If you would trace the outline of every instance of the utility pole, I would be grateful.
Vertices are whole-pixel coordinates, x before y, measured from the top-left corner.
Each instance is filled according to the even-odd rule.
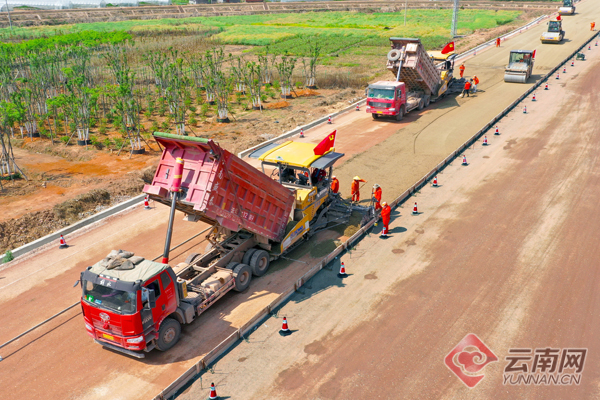
[[[459,4],[459,0],[453,0],[453,12],[451,30],[451,34],[452,38],[456,37],[457,35],[457,24],[458,14]]]
[[[6,6],[7,8],[8,18],[11,31],[13,28],[12,29],[12,24],[11,20],[10,13],[7,0],[5,0]]]

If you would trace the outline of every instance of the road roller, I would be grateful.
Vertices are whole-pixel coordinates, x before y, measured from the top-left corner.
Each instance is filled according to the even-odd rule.
[[[504,81],[512,83],[526,83],[530,76],[531,76],[534,64],[535,51],[527,50],[511,50],[510,55],[509,62],[505,69]]]

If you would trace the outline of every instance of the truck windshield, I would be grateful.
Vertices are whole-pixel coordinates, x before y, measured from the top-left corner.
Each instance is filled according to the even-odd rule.
[[[84,293],[84,299],[88,302],[126,314],[133,314],[136,310],[136,293],[117,290],[100,285],[94,284],[88,281],[83,281]]]
[[[548,32],[560,32],[560,25],[558,21],[550,21],[549,23]]]
[[[389,100],[394,99],[394,90],[392,89],[386,89],[370,88],[368,93],[368,97],[370,98],[379,99],[385,99]]]
[[[573,4],[572,0],[564,0],[563,3],[564,6],[567,7],[571,7]]]

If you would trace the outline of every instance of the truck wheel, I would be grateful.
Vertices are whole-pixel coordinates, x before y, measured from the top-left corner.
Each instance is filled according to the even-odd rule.
[[[373,119],[375,120],[378,119],[379,115],[374,113],[372,114],[371,114]]]
[[[387,57],[389,61],[393,62],[397,61],[400,57],[401,55],[401,51],[397,49],[393,49],[389,51]]]
[[[252,255],[259,249],[252,248],[248,250],[247,250],[244,255],[242,259],[242,263],[244,264],[251,265],[250,262]]]
[[[252,276],[252,272],[250,266],[246,264],[238,264],[233,270],[235,282],[234,291],[241,292],[248,288]]]
[[[268,252],[264,250],[256,249],[251,258],[249,264],[252,270],[254,276],[261,276],[265,274],[269,268],[270,262],[270,258]]]
[[[401,121],[403,118],[404,111],[403,108],[400,108],[397,115],[396,114],[396,119],[397,121]]]
[[[424,99],[421,99],[419,102],[418,109],[419,111],[423,109],[425,107],[424,103]]]
[[[185,260],[185,263],[190,264],[191,264],[199,258],[201,257],[201,254],[195,253],[190,253]]]
[[[234,270],[236,266],[240,264],[241,263],[235,262],[231,262],[227,264],[226,268],[232,270]]]
[[[181,331],[181,327],[180,323],[176,320],[171,318],[166,318],[161,325],[158,334],[158,338],[156,342],[156,347],[161,351],[167,351],[177,343],[179,339]]]
[[[429,106],[431,101],[431,97],[430,96],[426,96],[425,101],[425,102],[424,106],[427,107]]]

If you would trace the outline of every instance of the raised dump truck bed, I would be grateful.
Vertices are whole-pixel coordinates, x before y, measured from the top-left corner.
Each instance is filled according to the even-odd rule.
[[[164,150],[151,185],[146,185],[143,191],[156,201],[170,206],[169,189],[177,157],[183,159],[184,165],[182,184],[183,194],[176,204],[177,209],[186,213],[191,220],[201,220],[210,224],[217,224],[224,228],[237,232],[243,229],[277,242],[282,241],[295,200],[293,193],[252,166],[221,147],[211,140],[194,137],[186,137],[164,133],[155,133],[154,137]]]
[[[395,76],[400,76],[402,81],[406,84],[408,92],[413,91],[422,91],[429,95],[436,95],[441,83],[440,71],[436,68],[435,64],[426,51],[421,43],[420,39],[414,38],[404,38],[390,37],[392,49],[388,54],[387,69],[391,71]],[[400,75],[397,74],[400,68]]]

